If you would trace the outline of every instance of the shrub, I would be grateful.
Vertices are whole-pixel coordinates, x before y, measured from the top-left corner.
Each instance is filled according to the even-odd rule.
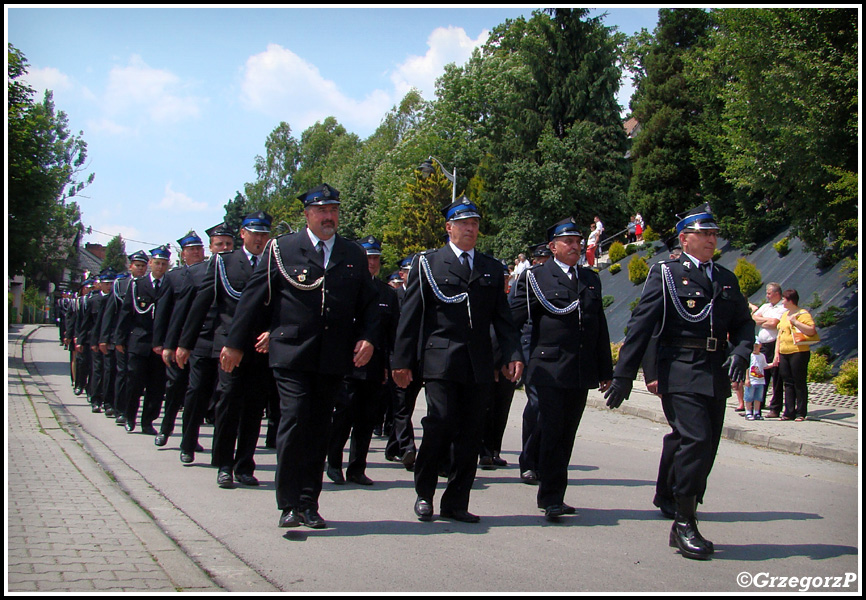
[[[832,379],[838,393],[843,395],[856,396],[858,392],[858,359],[852,359],[845,362],[841,368],[838,376]]]
[[[773,248],[776,250],[780,257],[783,257],[788,254],[790,250],[789,245],[789,237],[785,237],[773,244]]]
[[[640,300],[640,297],[636,297],[629,305],[629,309],[632,313],[637,306]]]
[[[851,258],[847,258],[843,260],[842,267],[843,271],[845,270],[849,271],[845,286],[850,287],[857,284],[858,280],[858,255],[856,254]]]
[[[614,274],[618,273],[621,269],[621,265],[618,263],[613,263],[609,268],[610,274]]]
[[[834,354],[829,346],[821,346],[812,348],[812,355],[821,355],[826,357],[830,362],[835,358],[835,354]]]
[[[837,306],[831,306],[815,317],[815,323],[817,327],[822,328],[830,327],[836,324],[844,313],[844,309]]]
[[[622,347],[622,343],[610,343],[610,348],[612,357],[612,361],[614,366],[617,364],[620,351],[621,347]]]
[[[639,247],[635,244],[629,244],[625,247],[626,255],[630,255],[636,252],[638,248]]]
[[[611,263],[621,262],[620,261],[627,256],[625,248],[621,242],[615,240],[611,245],[608,251],[608,256]]]
[[[654,231],[651,227],[647,226],[643,228],[642,240],[646,242],[653,242],[659,240],[660,238],[659,234]]]
[[[722,254],[721,250],[717,249],[716,249],[713,254],[712,261],[716,262],[721,258]]]
[[[826,356],[819,354],[813,354],[810,358],[807,370],[807,381],[821,383],[830,380],[832,375],[830,364]]]
[[[762,282],[762,277],[761,273],[754,264],[740,257],[737,262],[734,272],[738,279],[741,292],[747,298],[760,289]]]
[[[811,309],[814,310],[822,306],[824,302],[820,298],[817,292],[814,292],[811,300],[806,306]]]
[[[643,283],[646,279],[649,272],[649,268],[646,261],[643,257],[637,256],[630,261],[628,269],[629,269],[629,280],[636,285]]]
[[[609,307],[615,300],[615,298],[611,295],[605,295],[602,299],[603,309],[605,309]]]

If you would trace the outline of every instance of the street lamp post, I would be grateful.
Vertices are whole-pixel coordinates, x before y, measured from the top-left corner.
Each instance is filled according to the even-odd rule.
[[[449,173],[444,165],[437,158],[430,156],[420,165],[419,170],[427,176],[428,176],[434,172],[433,161],[435,161],[441,168],[444,176],[452,183],[452,204],[456,199],[457,172],[456,165],[453,170],[453,174]]]

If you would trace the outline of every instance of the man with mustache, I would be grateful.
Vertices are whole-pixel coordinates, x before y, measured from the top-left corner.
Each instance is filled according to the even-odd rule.
[[[576,513],[575,509],[563,502],[568,480],[568,467],[578,426],[585,408],[589,389],[598,388],[603,392],[610,386],[613,370],[608,330],[602,302],[601,278],[591,269],[577,266],[581,253],[582,236],[573,218],[566,218],[548,229],[549,246],[554,258],[528,270],[518,279],[511,302],[514,321],[519,327],[528,321],[532,323],[526,381],[535,391],[538,401],[538,427],[540,438],[537,472],[539,481],[537,504],[549,521],[556,521],[563,515]]]
[[[272,241],[265,253],[264,264],[250,279],[238,304],[236,315],[220,357],[222,370],[231,373],[244,359],[250,340],[251,324],[261,316],[270,332],[269,359],[276,380],[280,403],[280,419],[277,437],[277,466],[275,482],[280,527],[304,526],[319,529],[328,527],[318,511],[327,447],[327,434],[337,395],[352,367],[364,367],[373,356],[374,341],[380,338],[377,294],[370,276],[366,253],[359,245],[338,235],[340,193],[326,183],[301,195],[307,227],[299,232],[283,235]]]

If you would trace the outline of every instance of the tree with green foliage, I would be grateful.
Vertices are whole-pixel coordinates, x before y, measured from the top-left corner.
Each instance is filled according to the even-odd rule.
[[[629,191],[633,211],[637,211],[660,232],[670,229],[677,223],[677,213],[682,213],[701,203],[701,184],[699,172],[692,160],[692,154],[696,145],[691,128],[701,109],[699,101],[693,97],[684,73],[684,56],[705,39],[712,24],[710,14],[703,9],[686,8],[682,9],[660,9],[658,23],[651,43],[645,48],[641,61],[642,74],[638,81],[638,90],[632,101],[633,114],[641,124],[640,132],[633,141],[632,149],[633,171]]]
[[[709,43],[692,57],[689,71],[697,86],[704,82],[720,103],[714,130],[708,144],[721,166],[724,179],[739,191],[748,193],[736,198],[751,221],[759,212],[782,213],[808,248],[819,254],[837,255],[846,246],[856,242],[851,225],[858,212],[856,197],[833,189],[833,184],[858,171],[858,9],[810,8],[736,9],[715,10],[714,17],[718,25],[709,37]]]
[[[127,257],[125,243],[121,235],[117,235],[108,242],[105,249],[105,257],[101,264],[100,269],[112,268],[118,273],[122,273],[126,271],[127,267]]]
[[[82,230],[79,207],[71,199],[93,181],[93,174],[83,177],[88,148],[81,134],[70,134],[66,113],[55,110],[52,92],[47,90],[41,104],[33,101],[34,90],[20,79],[27,73],[27,61],[22,52],[8,44],[7,89],[8,96],[7,139],[7,176],[8,222],[7,255],[10,274],[23,274],[30,278],[59,281],[64,269],[71,267]]]
[[[235,233],[236,244],[240,242],[240,228],[244,218],[248,214],[253,211],[247,209],[249,204],[242,192],[236,191],[236,195],[234,199],[230,200],[224,205],[225,213],[223,222],[229,229]]]
[[[441,247],[445,230],[441,209],[449,205],[451,201],[451,185],[437,164],[433,173],[428,175],[416,168],[414,172],[414,181],[406,185],[403,197],[398,200],[396,209],[391,214],[392,220],[383,227],[383,264],[394,266],[402,257],[428,249]]]
[[[247,201],[246,212],[263,210],[271,214],[276,222],[284,220],[294,226],[299,226],[303,221],[303,208],[300,201],[295,197],[298,193],[295,178],[300,162],[300,152],[299,143],[292,134],[291,125],[282,121],[268,136],[265,145],[266,152],[264,157],[256,156],[255,161],[256,181],[244,185],[244,194]]]

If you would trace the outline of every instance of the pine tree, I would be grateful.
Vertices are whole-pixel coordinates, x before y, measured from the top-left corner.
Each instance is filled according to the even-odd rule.
[[[117,235],[108,242],[105,251],[105,257],[101,265],[101,269],[112,268],[119,274],[127,270],[127,258],[125,246],[125,242],[121,235]]]

